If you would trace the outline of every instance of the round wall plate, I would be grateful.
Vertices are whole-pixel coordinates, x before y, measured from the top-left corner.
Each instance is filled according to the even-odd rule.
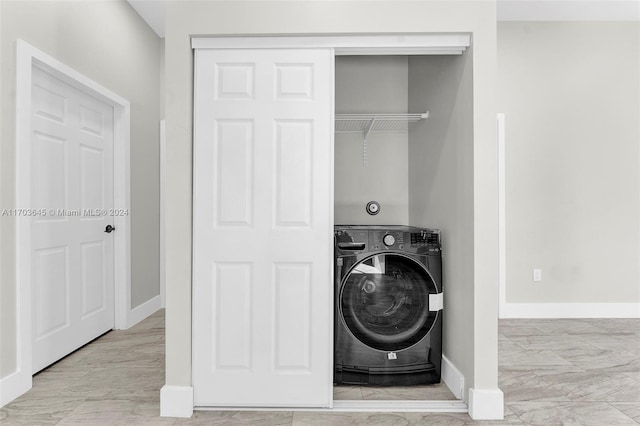
[[[373,215],[375,215],[379,213],[380,209],[380,204],[376,201],[370,201],[366,206],[366,210],[368,214]]]

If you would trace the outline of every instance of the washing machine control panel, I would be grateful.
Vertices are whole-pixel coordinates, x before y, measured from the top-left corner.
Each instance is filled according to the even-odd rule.
[[[369,226],[353,226],[345,225],[336,228],[334,232],[336,253],[343,255],[375,251],[398,250],[405,250],[412,253],[431,255],[440,255],[441,250],[440,231],[432,229],[412,227],[386,227],[373,225]]]
[[[375,231],[371,231],[370,236],[371,240],[370,245],[375,250],[380,250],[389,248],[400,249],[404,249],[404,235],[402,231],[384,230],[380,231],[376,230]]]
[[[427,254],[434,255],[438,255],[441,250],[440,239],[440,235],[438,232],[434,232],[426,230],[423,230],[419,232],[412,232],[410,235],[410,239],[411,247],[416,248],[420,250],[424,250]]]

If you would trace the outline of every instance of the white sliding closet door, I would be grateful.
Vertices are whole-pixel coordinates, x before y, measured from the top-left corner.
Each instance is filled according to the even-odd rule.
[[[328,406],[331,400],[332,364],[332,265],[333,171],[332,166],[333,52],[329,49],[229,49],[197,49],[195,67],[194,220],[193,329],[193,369],[194,401],[196,406]]]

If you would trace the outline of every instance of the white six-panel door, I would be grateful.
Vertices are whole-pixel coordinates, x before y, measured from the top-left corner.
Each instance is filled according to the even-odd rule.
[[[193,369],[194,403],[198,406],[329,406],[331,399],[332,355],[332,222],[333,218],[332,177],[332,51],[328,49],[306,50],[229,50],[197,49],[195,76],[193,342]]]
[[[113,209],[113,108],[34,66],[33,70],[31,128],[31,208],[37,210],[31,220],[32,312],[32,369],[34,373],[40,370],[112,328],[114,324],[114,267],[113,234],[103,232],[107,224],[113,224],[109,209]]]

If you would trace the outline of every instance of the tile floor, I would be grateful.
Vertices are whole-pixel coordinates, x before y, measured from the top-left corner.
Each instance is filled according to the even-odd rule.
[[[457,399],[443,382],[439,384],[422,386],[398,387],[380,387],[358,386],[348,386],[342,385],[334,387],[334,400],[455,400]]]
[[[231,411],[219,412],[199,411],[191,419],[168,419],[159,417],[159,390],[164,383],[164,312],[160,311],[129,330],[110,332],[35,376],[33,389],[0,410],[0,425],[129,425],[133,424],[166,425],[193,424],[197,425],[238,424],[279,425],[403,425],[529,424],[534,425],[631,425],[640,423],[640,320],[501,320],[499,328],[499,385],[505,395],[505,421],[474,422],[465,414],[377,413],[249,412]],[[434,399],[450,399],[449,391],[443,386],[395,389],[349,386],[336,390],[336,399],[410,399],[422,394]]]

